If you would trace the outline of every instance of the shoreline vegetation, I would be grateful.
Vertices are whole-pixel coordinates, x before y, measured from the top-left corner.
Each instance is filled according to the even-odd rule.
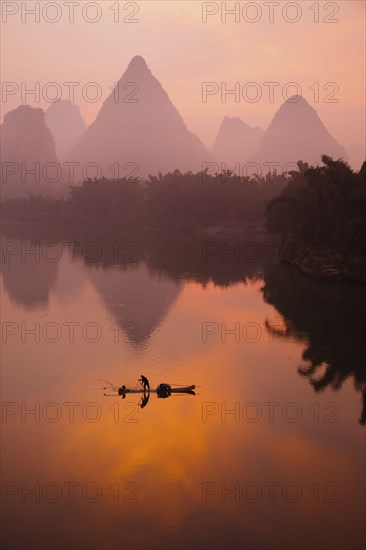
[[[150,177],[145,180],[130,180],[126,178],[115,180],[104,178],[84,181],[80,186],[70,186],[66,198],[39,194],[32,194],[11,198],[7,198],[2,201],[2,214],[5,221],[68,223],[119,226],[152,229],[150,228],[190,231],[199,231],[211,228],[214,232],[221,232],[221,227],[231,228],[239,233],[251,228],[263,227],[265,222],[265,204],[277,195],[287,184],[286,175],[269,174],[265,177],[256,176],[248,177],[238,176],[229,170],[212,175],[206,172],[183,173],[177,170],[171,173]],[[31,189],[29,182],[25,187]]]
[[[281,262],[295,267],[305,274],[320,279],[352,281],[362,283],[366,283],[366,256],[348,255],[343,255],[337,250],[332,250],[320,247],[313,248],[293,242],[284,242],[279,248],[279,258]]]
[[[279,251],[280,260],[298,268],[305,274],[324,279],[340,279],[366,283],[366,161],[363,165],[359,173],[354,172],[347,163],[341,160],[336,161],[325,155],[322,158],[323,166],[309,167],[306,163],[298,162],[299,173],[290,172],[290,181],[280,193],[267,204],[266,210],[267,228],[271,232],[282,236],[282,242]]]
[[[205,172],[183,174],[179,171],[157,176],[151,176],[145,181],[111,180],[106,179],[85,181],[79,186],[71,187],[67,198],[38,195],[1,200],[2,225],[37,224],[65,227],[85,225],[103,229],[116,228],[131,230],[189,233],[216,238],[261,239],[280,239],[279,260],[292,265],[308,275],[324,279],[343,279],[366,283],[366,161],[358,173],[353,171],[347,163],[324,155],[322,159],[323,166],[310,167],[302,161],[297,162],[298,170],[280,175],[275,173],[264,176],[239,177],[229,170],[221,174],[210,175]]]

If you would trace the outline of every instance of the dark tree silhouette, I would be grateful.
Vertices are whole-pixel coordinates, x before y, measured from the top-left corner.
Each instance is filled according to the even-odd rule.
[[[69,221],[74,223],[117,224],[135,226],[139,225],[169,228],[181,228],[185,229],[205,226],[218,223],[223,220],[236,220],[248,223],[264,223],[265,203],[276,195],[287,184],[287,176],[268,175],[264,178],[252,177],[239,177],[229,171],[219,174],[211,175],[205,172],[192,173],[188,172],[184,174],[177,170],[164,175],[150,176],[147,180],[131,181],[125,178],[117,180],[100,179],[84,181],[81,186],[72,186],[68,199],[58,199],[40,196],[30,196],[29,199],[7,200],[2,203],[3,216],[5,220],[38,221]]]
[[[298,165],[300,171],[290,173],[290,181],[280,194],[268,203],[266,212],[268,228],[272,231],[281,234],[286,239],[310,246],[322,246],[346,254],[352,253],[361,254],[366,254],[366,237],[365,233],[366,219],[366,193],[365,164],[357,175],[347,163],[341,160],[336,160],[324,155],[322,159],[324,166],[309,167],[300,161]]]

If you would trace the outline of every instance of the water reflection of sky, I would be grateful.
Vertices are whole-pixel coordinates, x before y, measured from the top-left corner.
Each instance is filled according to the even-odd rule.
[[[271,336],[265,328],[265,320],[286,323],[273,305],[263,300],[263,285],[270,286],[272,279],[255,279],[225,288],[209,282],[205,287],[191,279],[175,278],[141,263],[127,269],[88,267],[80,260],[70,263],[64,257],[59,264],[26,266],[14,263],[8,273],[3,272],[3,320],[30,326],[52,322],[61,327],[76,322],[74,343],[69,342],[66,326],[58,343],[35,342],[31,335],[21,342],[21,332],[9,337],[3,352],[3,394],[6,401],[46,404],[53,401],[61,406],[62,416],[59,422],[22,422],[19,413],[9,417],[4,425],[3,478],[28,482],[97,482],[103,489],[103,497],[97,504],[85,503],[78,492],[73,505],[64,496],[57,504],[21,505],[15,496],[4,509],[8,520],[7,547],[49,548],[50,539],[54,540],[53,547],[100,548],[251,548],[361,548],[363,539],[362,519],[365,506],[361,481],[364,476],[364,430],[357,422],[360,410],[360,393],[355,393],[351,378],[345,381],[341,390],[318,393],[297,373],[307,341],[298,342]],[[138,397],[130,396],[125,400],[103,397],[102,379],[133,385],[141,373],[148,376],[154,386],[161,382],[199,385],[196,396],[173,396],[165,400],[152,395],[146,409],[138,408]],[[255,344],[229,335],[223,343],[218,332],[202,343],[202,323],[206,321],[231,328],[238,322],[241,328],[255,322],[263,332]],[[221,502],[221,482],[229,488],[252,482],[264,492],[256,503],[228,496],[226,504]],[[138,484],[138,503],[114,503],[112,486],[118,482],[122,487],[129,482]],[[90,344],[81,337],[81,328],[92,321],[100,326],[101,339]],[[285,502],[280,493],[288,482],[300,486],[303,494],[297,503]],[[87,422],[80,411],[87,402],[97,403],[102,411],[99,422]],[[326,482],[338,484],[337,503],[326,503]],[[124,328],[129,320],[140,328],[139,336],[130,342]],[[267,500],[267,482],[278,484],[279,492],[273,504]],[[218,491],[202,503],[202,485],[209,481]],[[257,422],[250,422],[243,411],[251,415],[255,409],[244,408],[251,402],[262,412]],[[65,402],[76,402],[75,421],[70,423]],[[330,401],[335,404],[334,423],[325,421]],[[290,422],[293,401],[302,415],[297,422]],[[269,421],[267,403],[276,403],[273,423]],[[238,402],[241,417],[229,413],[221,419],[222,411],[234,409]],[[314,504],[315,483],[320,483],[321,502]],[[202,412],[209,403],[215,412],[202,421]],[[23,524],[22,534],[15,529],[19,521]],[[116,325],[121,329],[115,343]],[[115,422],[116,409],[120,420]]]

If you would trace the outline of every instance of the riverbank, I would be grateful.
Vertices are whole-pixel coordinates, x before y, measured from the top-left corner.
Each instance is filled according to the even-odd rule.
[[[291,265],[297,268],[307,275],[321,279],[338,280],[345,280],[366,283],[366,256],[343,255],[336,251],[321,247],[312,248],[304,245],[300,245],[292,240],[281,244],[279,251],[280,261]]]

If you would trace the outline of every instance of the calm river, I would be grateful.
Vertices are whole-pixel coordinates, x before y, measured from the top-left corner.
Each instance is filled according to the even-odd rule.
[[[117,550],[311,550],[359,550],[365,546],[365,318],[365,288],[358,284],[326,282],[308,278],[291,268],[277,265],[274,242],[241,243],[236,240],[147,234],[116,234],[101,238],[97,231],[66,229],[50,232],[47,228],[13,229],[4,229],[1,264],[2,326],[2,435],[3,545],[7,550]],[[136,394],[119,397],[113,386],[137,387],[141,373],[148,378],[153,389],[162,381],[174,386],[196,384],[196,394],[173,394],[166,399]]]

